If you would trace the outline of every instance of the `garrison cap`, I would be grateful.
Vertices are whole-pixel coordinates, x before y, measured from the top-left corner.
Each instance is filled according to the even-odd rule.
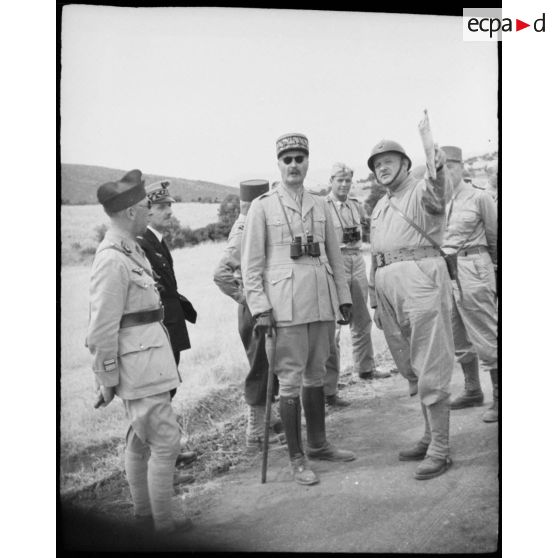
[[[341,173],[345,174],[346,173],[351,175],[351,177],[354,173],[353,169],[346,165],[346,164],[339,162],[333,164],[330,174],[330,177],[334,177],[336,174]]]
[[[116,182],[109,182],[100,186],[97,191],[97,196],[98,200],[108,212],[115,213],[134,205],[146,197],[146,193],[141,171],[137,169],[134,169],[125,174],[123,178]]]
[[[410,170],[412,165],[412,161],[406,153],[402,146],[398,143],[392,140],[383,139],[379,143],[375,145],[369,158],[367,162],[368,166],[373,173],[374,171],[374,158],[378,155],[390,152],[394,152],[399,154],[406,158],[409,164],[407,169]]]
[[[284,152],[292,150],[300,150],[309,155],[309,144],[308,139],[305,135],[298,133],[288,133],[279,137],[276,141],[277,158],[280,158]]]
[[[265,192],[269,191],[269,182],[265,180],[256,179],[240,182],[240,200],[243,201],[250,202]]]
[[[448,161],[450,161],[462,163],[463,161],[462,156],[462,152],[461,148],[454,146],[444,146],[441,148],[445,153]]]
[[[176,201],[175,199],[170,196],[168,189],[170,182],[167,180],[162,180],[151,184],[146,187],[146,191],[148,199],[150,200],[152,204],[163,203],[172,203]]]

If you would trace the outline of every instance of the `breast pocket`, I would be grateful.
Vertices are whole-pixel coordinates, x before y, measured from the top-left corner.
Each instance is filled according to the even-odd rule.
[[[315,207],[313,210],[313,233],[315,242],[325,242],[325,225],[326,219],[325,215],[321,209]]]
[[[153,278],[143,271],[141,274],[132,271],[130,279],[128,302],[134,309],[129,311],[136,311],[158,307],[160,302],[160,296],[155,282]]]
[[[278,244],[290,241],[291,240],[288,226],[284,215],[274,213],[266,216],[266,228],[268,240],[271,244]]]
[[[478,218],[478,217],[477,213],[473,210],[464,209],[458,213],[457,219],[465,223],[469,224],[473,224],[477,222]]]
[[[293,318],[293,272],[290,267],[289,269],[278,269],[269,271],[264,274],[264,289],[273,309],[273,313],[276,321],[291,321]]]

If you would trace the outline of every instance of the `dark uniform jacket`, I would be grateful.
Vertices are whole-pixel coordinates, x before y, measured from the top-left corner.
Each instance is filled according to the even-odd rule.
[[[143,236],[137,238],[154,270],[164,309],[164,324],[168,330],[173,351],[177,352],[191,347],[185,320],[195,324],[197,313],[188,299],[177,292],[177,283],[173,267],[173,259],[166,245],[162,244],[151,230],[147,229]]]

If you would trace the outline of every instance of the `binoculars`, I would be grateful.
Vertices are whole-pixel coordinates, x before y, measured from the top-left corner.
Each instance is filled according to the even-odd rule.
[[[343,237],[343,243],[345,244],[353,242],[360,241],[361,239],[361,235],[360,231],[357,230],[357,227],[353,227],[345,229],[344,228]]]
[[[302,240],[300,236],[295,237],[292,241],[290,247],[290,256],[292,259],[296,259],[304,255],[315,257],[320,257],[320,249],[319,242],[313,242],[313,235],[307,235],[307,243],[302,244]]]

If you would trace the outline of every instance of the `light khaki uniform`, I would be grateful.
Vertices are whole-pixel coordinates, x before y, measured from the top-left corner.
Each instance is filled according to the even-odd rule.
[[[454,362],[454,345],[451,327],[451,311],[452,305],[451,284],[444,259],[440,255],[421,259],[395,262],[377,269],[374,254],[388,252],[403,248],[432,247],[430,243],[412,227],[388,204],[387,195],[378,201],[371,215],[371,248],[373,256],[370,277],[370,298],[372,307],[376,306],[386,339],[398,368],[403,375],[411,380],[418,378],[418,391],[423,404],[431,405],[450,396],[449,386]],[[442,169],[436,181],[419,180],[409,175],[392,195],[394,204],[441,245],[444,233],[446,196],[451,193],[451,186]]]
[[[130,484],[136,514],[142,516],[153,515],[156,529],[172,529],[171,501],[174,464],[180,449],[179,427],[170,402],[170,390],[179,386],[180,379],[167,332],[161,321],[120,328],[121,316],[131,313],[158,309],[161,303],[149,262],[136,242],[109,229],[97,250],[90,280],[90,318],[86,343],[93,356],[93,371],[100,385],[115,388],[115,392],[123,401],[130,427],[126,437],[127,443],[126,450],[127,458],[142,462],[145,470],[145,481],[137,494]],[[150,497],[147,487],[148,459],[150,474],[170,479],[170,484]]]
[[[363,207],[357,198],[348,196],[346,202],[339,201],[330,193],[326,198],[343,258],[346,278],[348,283],[353,305],[350,326],[352,342],[354,370],[357,374],[375,371],[374,356],[371,335],[371,326],[372,322],[368,306],[368,282],[364,258],[361,251],[362,241],[356,241],[347,244],[343,243],[343,229],[356,227],[362,238],[362,224],[365,217]],[[326,376],[324,382],[324,391],[326,396],[336,394],[338,380],[340,372],[340,325],[336,324],[335,337],[330,356],[326,363]]]
[[[352,302],[345,276],[344,266],[333,223],[324,199],[303,189],[302,204],[298,205],[282,184],[275,189],[262,195],[252,202],[247,218],[242,244],[241,266],[244,282],[245,294],[250,311],[254,316],[271,309],[277,326],[275,370],[280,382],[279,396],[299,397],[301,383],[306,387],[323,387],[325,364],[330,352],[330,336],[339,313],[339,305]],[[304,255],[297,259],[290,258],[291,233],[295,236],[301,236],[304,242],[310,233],[319,244],[321,254],[318,258]]]
[[[493,262],[497,264],[497,214],[496,205],[490,194],[462,181],[455,189],[447,207],[447,227],[443,247],[446,252],[453,253],[458,252],[458,276],[460,289],[454,288],[457,316],[454,325],[455,344],[458,358],[466,349],[466,340],[470,339],[481,361],[490,369],[498,369],[498,322],[497,297]]]

